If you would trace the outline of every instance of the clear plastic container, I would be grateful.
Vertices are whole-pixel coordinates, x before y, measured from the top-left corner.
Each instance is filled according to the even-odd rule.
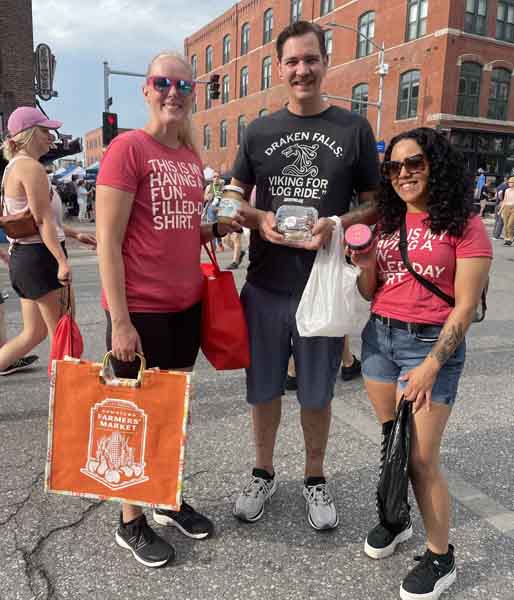
[[[238,186],[230,185],[225,185],[223,189],[222,197],[219,204],[217,215],[218,222],[223,223],[230,224],[239,212],[244,195],[244,190]]]
[[[312,240],[312,229],[318,220],[318,212],[316,208],[293,205],[283,205],[276,211],[276,228],[279,233],[283,234],[286,241],[291,242],[303,242]]]

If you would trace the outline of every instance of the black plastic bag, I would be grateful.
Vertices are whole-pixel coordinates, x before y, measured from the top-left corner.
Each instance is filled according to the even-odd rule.
[[[377,508],[380,521],[389,531],[396,533],[402,530],[409,519],[410,507],[408,503],[408,468],[411,439],[411,429],[412,403],[402,398],[398,407],[396,417],[389,437],[383,466],[377,489]]]

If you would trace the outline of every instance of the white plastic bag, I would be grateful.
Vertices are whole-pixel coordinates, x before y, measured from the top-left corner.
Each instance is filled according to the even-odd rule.
[[[313,267],[298,307],[296,315],[297,326],[300,336],[305,337],[321,336],[326,337],[341,337],[349,332],[356,317],[357,291],[357,278],[360,270],[356,267],[347,264],[342,247],[342,227],[339,217],[331,217],[336,223],[328,249],[320,248],[317,253]]]

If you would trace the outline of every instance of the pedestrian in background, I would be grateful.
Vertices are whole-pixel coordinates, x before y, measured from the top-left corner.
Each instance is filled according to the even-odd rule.
[[[378,203],[377,245],[367,254],[352,254],[352,261],[363,269],[357,283],[364,298],[372,301],[370,318],[362,334],[362,369],[367,392],[382,427],[382,461],[392,428],[396,407],[402,395],[413,404],[412,434],[409,476],[424,523],[427,537],[427,548],[420,561],[403,580],[399,596],[405,600],[436,598],[456,580],[454,546],[449,545],[450,503],[448,487],[439,465],[441,442],[456,396],[465,358],[465,335],[473,319],[487,279],[492,257],[491,243],[482,220],[471,212],[472,183],[468,178],[463,156],[452,148],[445,136],[432,129],[420,128],[400,134],[391,141],[384,158],[382,183]],[[413,532],[410,517],[399,530],[391,531],[381,522],[368,532],[364,550],[370,558],[380,559],[391,555],[398,544],[410,538]],[[427,290],[405,267],[399,247],[401,222],[405,224],[408,260],[416,267],[416,271],[456,301],[453,308],[441,298]]]
[[[501,213],[504,225],[504,245],[511,246],[514,238],[514,175],[508,178],[508,187],[504,192],[503,199],[499,210]]]
[[[496,188],[495,199],[495,210],[494,208],[495,220],[493,231],[492,238],[499,241],[502,237],[503,227],[503,221],[501,211],[501,207],[503,200],[505,190],[509,187],[508,182],[509,177],[507,176],[501,184]]]

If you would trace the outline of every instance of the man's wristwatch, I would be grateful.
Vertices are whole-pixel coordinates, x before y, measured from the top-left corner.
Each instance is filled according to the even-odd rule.
[[[214,237],[215,238],[219,239],[223,238],[226,234],[221,234],[219,231],[217,222],[214,222],[212,226],[212,233]]]

